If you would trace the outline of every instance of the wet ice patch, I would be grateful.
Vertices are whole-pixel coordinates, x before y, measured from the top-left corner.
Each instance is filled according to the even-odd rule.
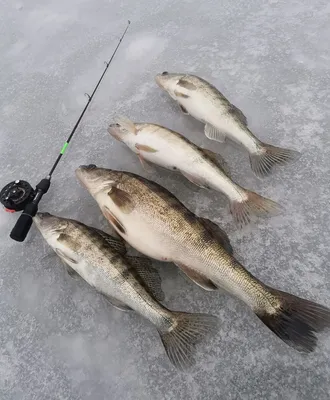
[[[60,13],[52,11],[48,8],[39,8],[30,12],[26,21],[29,24],[33,25],[35,31],[41,28],[47,27],[47,30],[51,28],[56,29],[59,25],[72,19],[67,13]]]
[[[150,57],[150,54],[156,54],[160,53],[165,46],[166,39],[162,39],[154,35],[149,34],[141,35],[131,42],[126,51],[126,57],[130,60],[139,60],[146,56]]]

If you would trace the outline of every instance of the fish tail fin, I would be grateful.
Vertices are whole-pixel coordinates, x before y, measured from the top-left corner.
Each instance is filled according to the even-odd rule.
[[[268,288],[280,301],[280,306],[275,313],[256,313],[259,318],[281,339],[288,345],[300,352],[310,353],[316,348],[317,340],[316,333],[330,327],[330,309],[317,303],[274,289]]]
[[[287,163],[298,159],[301,153],[295,150],[286,149],[263,143],[261,143],[258,151],[250,155],[250,161],[251,167],[253,171],[257,176],[262,177],[266,176],[270,174],[272,168],[276,165],[282,165]]]
[[[282,207],[276,202],[251,191],[245,189],[242,193],[241,199],[236,199],[231,201],[230,206],[230,211],[236,223],[241,226],[249,223],[251,219],[251,216],[272,215],[279,214],[282,209]]]
[[[168,357],[175,367],[181,370],[185,370],[188,369],[194,365],[194,361],[195,345],[201,342],[208,334],[217,332],[218,322],[218,318],[214,316],[206,314],[197,314],[181,312],[173,312],[173,325],[165,332],[159,332]]]
[[[135,125],[133,121],[132,121],[128,118],[124,116],[118,116],[120,117],[116,118],[116,122],[123,128],[129,132],[132,133],[136,134],[137,132],[136,126]]]

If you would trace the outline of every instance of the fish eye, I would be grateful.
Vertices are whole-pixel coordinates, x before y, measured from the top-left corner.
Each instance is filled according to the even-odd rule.
[[[91,164],[87,166],[86,167],[87,170],[92,170],[96,168],[96,165],[95,164]]]
[[[120,127],[120,124],[117,123],[113,125],[116,127]]]
[[[164,75],[168,75],[168,73],[169,72],[165,71],[161,74],[164,76]]]

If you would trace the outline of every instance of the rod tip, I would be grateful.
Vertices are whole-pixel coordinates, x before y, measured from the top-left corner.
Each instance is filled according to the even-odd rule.
[[[131,24],[131,22],[132,21],[128,20],[128,24]]]

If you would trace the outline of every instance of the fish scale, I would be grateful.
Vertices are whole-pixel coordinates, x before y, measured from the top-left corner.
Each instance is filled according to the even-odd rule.
[[[134,174],[92,166],[80,166],[76,171],[77,178],[95,199],[106,217],[109,211],[125,229],[120,234],[130,245],[145,255],[156,259],[175,263],[195,283],[207,290],[215,290],[220,286],[248,305],[265,325],[287,344],[299,351],[310,352],[314,350],[317,344],[317,338],[315,334],[330,326],[330,309],[324,306],[268,286],[255,277],[242,265],[237,261],[228,245],[229,239],[224,237],[224,231],[218,236],[213,223],[211,230],[203,219],[198,217],[189,210],[173,195],[160,185]]]
[[[226,195],[229,201],[231,214],[238,225],[241,226],[250,222],[251,217],[263,215],[268,216],[280,212],[280,206],[275,202],[244,188],[236,183],[230,178],[228,166],[221,156],[209,150],[200,148],[179,133],[161,126],[149,123],[134,123],[125,117],[121,117],[116,124],[110,124],[108,131],[113,137],[127,145],[131,150],[137,154],[145,169],[149,162],[171,170],[180,172],[183,176],[199,187],[216,190]]]
[[[233,104],[214,86],[206,80],[195,75],[164,72],[157,75],[155,79],[158,85],[164,90],[178,103],[185,114],[188,114],[205,124],[204,133],[208,139],[220,142],[224,142],[227,137],[244,147],[249,154],[251,167],[254,173],[259,177],[263,177],[269,174],[275,165],[281,165],[300,158],[300,153],[296,151],[273,146],[263,142],[254,135],[249,128],[247,119],[243,112]]]
[[[217,317],[205,314],[197,314],[171,311],[158,302],[163,299],[161,288],[160,278],[156,270],[152,268],[150,260],[137,257],[125,257],[117,250],[119,241],[104,232],[88,226],[78,221],[57,217],[47,213],[38,213],[34,219],[36,225],[47,242],[70,268],[77,273],[99,292],[105,296],[112,305],[124,311],[133,310],[151,322],[157,328],[169,359],[178,369],[186,369],[194,365],[194,345],[200,342],[209,334],[217,330]]]

